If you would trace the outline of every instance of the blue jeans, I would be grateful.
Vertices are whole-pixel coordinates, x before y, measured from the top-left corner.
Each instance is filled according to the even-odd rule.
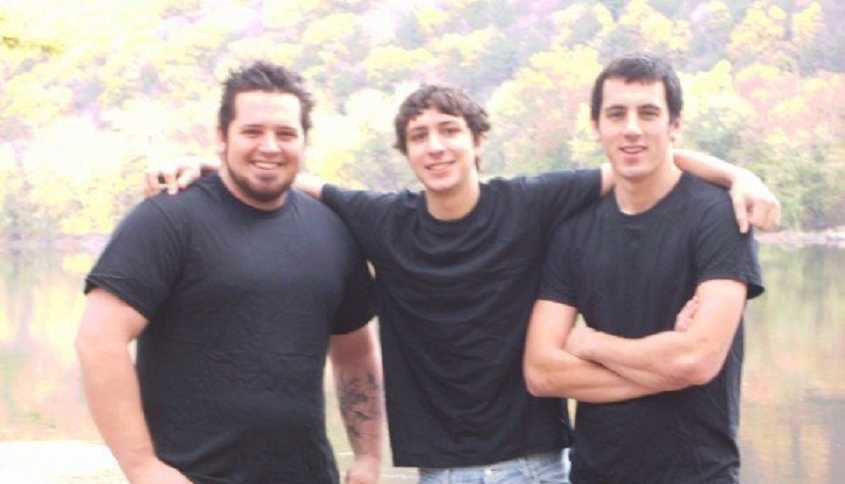
[[[455,468],[419,468],[419,484],[569,484],[569,471],[568,448],[563,451],[556,451],[529,455],[484,466],[463,467]]]

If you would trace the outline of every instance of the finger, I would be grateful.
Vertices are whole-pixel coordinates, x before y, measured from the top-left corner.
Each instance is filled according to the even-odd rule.
[[[751,208],[751,215],[750,222],[752,226],[760,228],[762,230],[771,230],[768,224],[769,220],[769,214],[773,208],[771,203],[762,203],[755,203]]]
[[[184,189],[200,177],[200,174],[199,170],[193,169],[185,169],[180,174],[177,179],[178,189]]]
[[[732,202],[736,219],[740,233],[746,233],[748,230],[748,212],[747,214],[748,207],[744,195],[732,193]]]
[[[767,219],[768,230],[775,230],[780,227],[781,221],[782,212],[782,208],[780,203],[776,198],[772,208],[769,212]]]
[[[175,174],[171,171],[166,171],[168,172],[163,173],[164,183],[167,189],[168,194],[173,195],[178,193],[178,187],[176,178]]]
[[[145,176],[144,185],[144,196],[148,198],[157,194],[160,193],[161,189],[162,188],[157,174],[151,172],[147,172]]]

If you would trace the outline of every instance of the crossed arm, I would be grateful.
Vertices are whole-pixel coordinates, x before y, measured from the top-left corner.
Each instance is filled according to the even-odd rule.
[[[699,303],[688,327],[658,333],[641,338],[622,338],[581,326],[574,327],[577,311],[575,307],[547,300],[537,300],[530,320],[524,363],[525,378],[530,392],[536,396],[567,397],[589,402],[615,402],[707,383],[719,372],[723,365],[739,323],[746,298],[746,284],[734,280],[718,279],[703,282],[698,286],[696,296]]]

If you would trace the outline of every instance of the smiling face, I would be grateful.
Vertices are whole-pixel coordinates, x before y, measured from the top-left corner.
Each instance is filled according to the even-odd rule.
[[[405,130],[407,142],[407,157],[411,168],[424,187],[427,193],[434,196],[444,196],[459,195],[465,192],[472,192],[473,184],[478,185],[478,176],[475,159],[480,155],[480,144],[474,140],[472,133],[463,117],[450,115],[431,108],[425,110],[409,121]]]
[[[675,137],[680,128],[680,118],[670,121],[663,82],[659,81],[629,81],[619,78],[606,78],[603,84],[602,101],[598,118],[594,123],[594,127],[610,161],[616,175],[630,181],[643,180],[671,163],[671,147]]]
[[[230,192],[243,203],[262,210],[272,210],[283,205],[286,192],[297,174],[305,153],[305,136],[301,123],[301,103],[297,97],[287,93],[256,91],[238,93],[235,98],[235,115],[225,133],[220,133],[225,161],[220,175]]]

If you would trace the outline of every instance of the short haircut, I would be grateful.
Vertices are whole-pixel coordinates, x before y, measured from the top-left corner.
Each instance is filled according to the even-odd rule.
[[[218,115],[218,126],[225,140],[228,128],[235,116],[235,99],[237,94],[257,91],[271,93],[284,93],[293,95],[299,99],[301,106],[301,113],[300,120],[303,131],[306,135],[312,126],[310,114],[314,104],[312,96],[305,87],[303,78],[298,74],[284,67],[266,62],[258,61],[248,66],[235,70],[230,71],[228,78],[223,82],[223,92]]]
[[[683,108],[683,98],[681,85],[677,74],[668,62],[660,58],[646,54],[634,54],[615,59],[606,66],[596,79],[592,89],[591,104],[591,115],[593,122],[598,123],[603,100],[603,87],[605,80],[614,78],[623,79],[626,83],[635,82],[649,82],[662,81],[670,120],[672,122],[679,118]]]
[[[394,120],[396,139],[394,147],[407,156],[407,144],[406,129],[411,120],[417,117],[426,109],[433,109],[449,115],[463,117],[473,136],[474,140],[477,144],[481,138],[491,127],[486,111],[462,90],[451,87],[439,85],[424,85],[404,99]]]

